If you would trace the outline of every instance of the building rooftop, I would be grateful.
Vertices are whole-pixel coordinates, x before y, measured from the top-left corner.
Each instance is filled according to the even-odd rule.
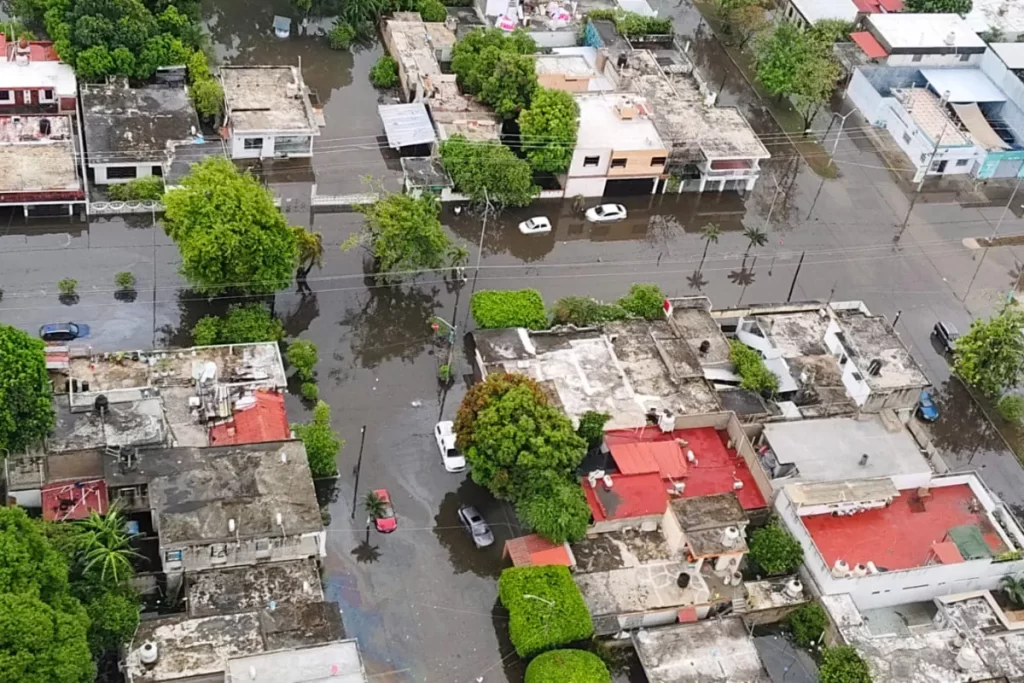
[[[749,521],[736,495],[730,492],[690,498],[674,499],[669,505],[673,515],[683,531],[687,533],[719,529],[732,526],[745,524]]]
[[[576,564],[574,554],[568,543],[557,544],[549,541],[536,534],[529,534],[524,536],[511,539],[505,542],[503,556],[509,556],[514,566],[534,566],[561,565],[573,568]]]
[[[264,537],[284,531],[291,535],[321,531],[323,527],[304,448],[300,440],[270,443],[206,448],[176,448],[140,451],[129,466],[110,458],[105,479],[110,487],[147,482],[154,521],[162,545],[171,546],[199,541],[229,541],[239,537]],[[235,520],[236,532],[229,532],[229,520]]]
[[[23,65],[16,62],[11,54],[6,60],[0,58],[0,83],[5,88],[15,89],[22,88],[52,88],[56,97],[75,97],[77,90],[77,82],[73,68],[69,65],[56,60],[56,54],[53,60],[37,60],[38,53],[47,51],[34,44],[29,64]],[[13,44],[6,47],[13,49]]]
[[[412,189],[420,189],[453,187],[453,182],[445,170],[439,156],[429,157],[401,157],[401,166],[405,181]]]
[[[229,659],[224,676],[227,681],[250,681],[256,683],[370,683],[364,668],[356,640],[351,639],[318,646],[276,651]]]
[[[428,144],[433,143],[436,138],[434,128],[425,104],[421,102],[395,104],[378,105],[378,111],[384,126],[389,147],[393,149],[399,149],[403,147]]]
[[[190,573],[187,578],[187,603],[188,615],[193,618],[250,611],[286,605],[298,605],[324,601],[318,566],[312,558],[302,560],[270,562],[246,566],[216,569]]]
[[[58,115],[23,116],[14,117],[0,116],[0,193],[33,192],[69,192],[81,194],[82,189],[77,166],[74,128],[71,117]]]
[[[47,451],[54,453],[103,448],[107,446],[118,446],[128,448],[163,446],[169,440],[169,427],[163,413],[163,403],[160,397],[131,399],[112,401],[101,415],[98,411],[79,408],[72,405],[67,395],[57,395],[54,402],[56,420],[54,428],[46,441]]]
[[[970,555],[995,556],[1008,549],[970,486],[964,483],[948,486],[931,486],[923,495],[916,490],[904,490],[889,506],[862,511],[850,516],[833,516],[829,513],[804,516],[800,518],[827,566],[831,567],[841,558],[851,567],[872,562],[881,570],[893,571],[923,566],[930,561],[942,561],[944,555],[936,553],[934,545],[950,541],[955,543],[964,559]]]
[[[872,360],[878,359],[882,361],[880,375],[866,374],[865,379],[872,389],[888,389],[914,386],[927,387],[930,383],[926,375],[885,318],[869,314],[862,304],[845,307],[834,302],[831,307],[844,336],[844,345],[851,359],[858,361],[858,365],[866,367]]]
[[[41,492],[42,516],[45,521],[65,521],[87,519],[91,513],[106,514],[109,507],[108,493],[105,483],[101,478],[81,481],[52,483],[42,487]]]
[[[1001,31],[1004,35],[1006,40],[1011,40],[1024,33],[1024,7],[1016,0],[975,0],[971,10],[966,16],[966,20],[971,29],[980,33],[995,29]]]
[[[254,403],[243,409],[236,410],[231,421],[221,423],[211,428],[209,434],[210,446],[220,446],[282,441],[290,438],[291,430],[287,416],[283,394],[265,390],[258,390],[252,393]]]
[[[599,480],[593,488],[586,479],[582,481],[581,485],[595,521],[599,522],[611,519],[626,519],[664,514],[669,497],[667,490],[668,484],[657,474],[635,474],[631,475],[611,474],[613,484],[610,489]]]
[[[723,618],[652,629],[643,629],[634,633],[632,640],[649,683],[768,683],[769,679],[763,668],[760,657],[746,628],[740,618]]]
[[[956,14],[883,13],[870,15],[865,20],[882,42],[891,52],[908,51],[918,48],[957,49],[974,48],[978,51],[984,51],[986,44],[968,24],[963,18]]]
[[[580,112],[580,122],[577,143],[577,148],[602,148],[611,145],[618,150],[661,150],[667,148],[648,113],[646,100],[632,95],[616,93],[588,94],[575,95]],[[631,118],[623,118],[619,112],[624,108],[636,112]]]
[[[967,146],[973,144],[966,134],[961,132],[958,125],[948,114],[936,94],[927,89],[921,88],[895,88],[892,92],[903,104],[918,127],[930,140],[939,142],[941,146]]]
[[[678,607],[689,607],[709,604],[713,598],[702,573],[692,571],[692,566],[684,562],[644,564],[612,570],[572,574],[574,579],[592,616],[636,613]],[[691,578],[686,588],[680,588],[677,582],[680,573],[689,573]]]
[[[456,36],[442,24],[431,24],[424,22],[418,12],[395,12],[385,23],[384,33],[385,41],[392,56],[400,65],[400,71],[403,75],[404,81],[411,90],[411,95],[415,95],[417,86],[422,87],[425,95],[429,95],[435,86],[435,82],[441,73],[435,50],[450,47],[456,42]]]
[[[1003,62],[1007,69],[1012,70],[1024,70],[1024,43],[1012,42],[1014,43],[990,43],[989,47]]]
[[[823,20],[840,20],[848,22],[854,22],[859,11],[853,0],[792,0],[794,6],[798,9],[800,13],[809,23],[814,24]]]
[[[231,128],[235,133],[262,132],[291,132],[308,135],[319,135],[319,130],[308,92],[298,66],[226,66],[220,68],[220,78],[224,91],[226,108]]]
[[[599,56],[597,48],[587,46],[553,48],[550,54],[535,55],[537,76],[548,74],[557,74],[576,79],[588,78],[587,88],[588,92],[598,92],[615,90],[615,86],[597,67]]]
[[[765,580],[744,582],[744,589],[746,597],[748,611],[753,612],[797,605],[810,601],[806,592],[802,590],[797,594],[791,594],[788,589],[793,577],[780,577]]]
[[[709,312],[710,303],[705,297],[673,299],[672,325],[679,335],[687,341],[692,349],[698,350],[700,365],[704,367],[714,367],[730,363],[730,343],[723,333],[718,322]],[[701,354],[698,349],[707,341],[707,351]]]
[[[182,86],[150,85],[132,89],[123,79],[104,84],[81,84],[81,95],[84,132],[89,164],[151,162],[155,164],[168,160],[175,144],[192,139],[199,128],[199,120],[186,89]]]
[[[760,453],[760,460],[767,474],[774,480],[773,486],[781,486],[791,482],[823,482],[917,474],[930,478],[931,469],[910,433],[905,429],[895,432],[888,431],[879,418],[860,419],[849,417],[839,417],[764,424],[763,436],[769,449]]]
[[[176,616],[141,621],[125,660],[125,671],[129,683],[155,683],[177,681],[194,677],[200,681],[205,675],[219,681],[221,673],[226,670],[230,659],[282,649],[329,643],[344,638],[340,609],[337,603],[317,602],[303,605],[291,605],[242,613],[195,618]],[[147,667],[140,659],[141,647],[147,643],[155,644],[158,662]]]
[[[593,534],[573,544],[572,549],[576,562],[576,571],[580,573],[602,572],[651,564],[679,562],[684,560],[682,549],[674,551],[669,547],[661,531],[655,530],[647,531],[637,528],[628,528],[619,530]]]

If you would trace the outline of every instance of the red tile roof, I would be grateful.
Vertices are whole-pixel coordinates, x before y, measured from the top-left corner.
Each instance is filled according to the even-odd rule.
[[[662,478],[682,478],[687,473],[687,464],[680,446],[674,441],[623,443],[609,445],[609,449],[617,467],[622,474],[659,473]]]
[[[42,514],[45,521],[61,521],[86,519],[93,510],[103,515],[107,512],[109,505],[106,483],[102,480],[92,480],[80,482],[63,482],[47,485],[41,489]]]
[[[211,446],[249,444],[285,440],[291,437],[283,395],[276,392],[258,391],[254,394],[257,403],[251,408],[235,412],[231,422],[214,426],[210,429],[209,436]]]
[[[874,59],[886,57],[888,54],[886,50],[872,34],[866,31],[851,33],[850,36],[856,44],[860,47],[867,57]]]
[[[572,566],[573,562],[565,543],[555,544],[535,534],[525,536],[508,540],[505,545],[504,554],[510,556],[514,566],[538,566],[555,565]]]
[[[667,485],[659,474],[653,473],[627,475],[619,474],[611,475],[613,486],[607,490],[603,482],[598,481],[596,490],[591,487],[587,479],[582,480],[581,485],[595,521],[604,521],[610,519],[625,519],[660,514],[665,511],[668,501]]]

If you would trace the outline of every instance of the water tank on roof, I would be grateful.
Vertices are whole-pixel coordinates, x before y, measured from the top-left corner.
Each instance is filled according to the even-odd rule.
[[[99,394],[95,399],[94,405],[96,412],[101,414],[106,411],[109,407],[109,399],[103,394]]]
[[[658,424],[660,430],[664,433],[671,433],[675,428],[676,419],[673,413],[666,409],[659,417]]]
[[[685,572],[681,572],[677,578],[677,586],[682,589],[686,589],[690,584],[691,578],[689,574]]]
[[[740,536],[740,532],[738,528],[734,526],[730,526],[723,530],[721,542],[723,547],[728,548],[733,548],[738,543]]]
[[[794,577],[788,581],[784,589],[787,596],[793,599],[799,598],[803,593],[803,587],[801,581]]]
[[[41,137],[49,137],[52,129],[52,125],[50,119],[46,118],[41,118],[39,121],[39,133]]]
[[[140,662],[147,666],[151,666],[157,663],[159,654],[156,642],[148,641],[140,646],[139,655]]]

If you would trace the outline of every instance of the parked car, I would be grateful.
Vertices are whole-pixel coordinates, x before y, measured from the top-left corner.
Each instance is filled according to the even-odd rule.
[[[545,234],[551,232],[552,228],[549,218],[542,216],[531,218],[519,224],[519,231],[523,234],[527,235],[536,234]]]
[[[435,437],[441,456],[446,471],[454,473],[461,472],[466,469],[466,462],[464,456],[456,449],[456,437],[453,427],[453,422],[449,421],[438,422],[435,428]]]
[[[939,410],[935,404],[931,393],[927,390],[923,390],[920,395],[917,413],[920,419],[929,422],[935,422],[939,416]]]
[[[386,489],[377,489],[372,492],[377,495],[384,503],[384,509],[382,514],[373,521],[378,532],[385,533],[390,533],[396,530],[397,526],[397,518],[391,500],[389,493]]]
[[[587,210],[585,214],[587,220],[594,222],[611,222],[627,218],[627,212],[625,207],[619,204],[603,204]]]
[[[961,336],[956,327],[950,323],[941,321],[936,323],[932,331],[932,336],[933,334],[947,353],[954,353],[957,339]]]
[[[492,545],[494,541],[493,535],[487,523],[474,506],[461,506],[458,512],[460,522],[470,534],[474,543],[477,548],[482,548]]]
[[[64,342],[71,341],[78,338],[88,336],[89,332],[89,328],[87,325],[68,322],[66,323],[54,323],[43,325],[39,331],[39,336],[46,342]]]

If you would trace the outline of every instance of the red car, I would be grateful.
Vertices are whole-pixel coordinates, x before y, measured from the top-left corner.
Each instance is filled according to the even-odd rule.
[[[377,531],[383,533],[390,533],[396,530],[397,526],[397,518],[391,502],[390,495],[386,489],[377,489],[372,492],[383,501],[384,505],[383,513],[374,519],[374,521]]]

